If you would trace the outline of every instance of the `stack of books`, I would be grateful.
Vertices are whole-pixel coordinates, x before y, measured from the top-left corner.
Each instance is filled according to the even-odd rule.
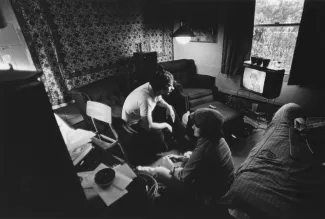
[[[75,166],[91,151],[92,147],[92,143],[86,143],[69,150],[70,157],[73,162],[74,166]]]

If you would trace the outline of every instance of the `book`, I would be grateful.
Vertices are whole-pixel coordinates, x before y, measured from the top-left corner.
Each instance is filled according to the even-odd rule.
[[[87,144],[83,144],[70,150],[69,151],[70,156],[72,161],[75,166],[89,153],[92,148],[92,144],[90,143],[85,143]]]

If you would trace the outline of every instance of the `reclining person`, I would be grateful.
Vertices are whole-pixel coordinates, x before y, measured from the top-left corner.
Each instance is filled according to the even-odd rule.
[[[172,133],[173,137],[180,143],[184,140],[185,129],[181,123],[172,106],[167,103],[162,97],[162,95],[169,95],[174,89],[173,85],[174,81],[173,75],[161,67],[153,76],[150,81],[138,87],[129,94],[124,103],[122,111],[122,119],[132,128],[138,132],[140,140],[137,141],[138,143],[134,149],[136,153],[141,155],[141,150],[143,150],[142,155],[149,152],[153,152],[157,153],[171,149],[172,146],[170,142],[175,142],[170,140],[167,145],[164,133]],[[144,145],[148,148],[138,148]],[[160,109],[156,109],[156,105],[160,106]]]
[[[206,108],[201,108],[190,114],[190,118],[193,122],[194,136],[198,138],[196,146],[189,158],[187,160],[186,156],[168,155],[160,159],[161,166],[153,167],[143,167],[139,166],[138,170],[154,175],[169,187],[179,188],[182,189],[187,187],[195,190],[197,200],[204,206],[211,206],[222,196],[227,192],[234,178],[234,165],[228,145],[223,136],[222,128],[223,124],[223,117],[217,110]],[[175,165],[173,161],[175,158],[179,158],[183,161],[182,165]]]

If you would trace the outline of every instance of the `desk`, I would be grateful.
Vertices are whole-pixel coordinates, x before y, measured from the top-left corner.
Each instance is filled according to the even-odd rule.
[[[97,194],[87,194],[89,198],[87,203],[90,211],[90,215],[97,217],[97,216],[102,217],[141,217],[146,216],[149,202],[148,201],[146,189],[146,182],[141,178],[137,177],[126,187],[128,193],[108,207]],[[80,163],[75,168],[77,172],[91,171],[95,169],[101,163],[102,163],[108,166],[113,166],[121,163],[121,161],[114,156],[108,151],[106,151],[97,145],[93,143],[93,148]]]

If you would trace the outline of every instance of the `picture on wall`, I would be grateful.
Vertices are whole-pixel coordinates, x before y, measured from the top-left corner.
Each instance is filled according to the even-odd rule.
[[[211,26],[195,24],[191,24],[191,26],[192,30],[195,35],[196,36],[191,38],[191,42],[196,42],[213,43],[217,43],[217,39],[218,31],[217,25]]]

